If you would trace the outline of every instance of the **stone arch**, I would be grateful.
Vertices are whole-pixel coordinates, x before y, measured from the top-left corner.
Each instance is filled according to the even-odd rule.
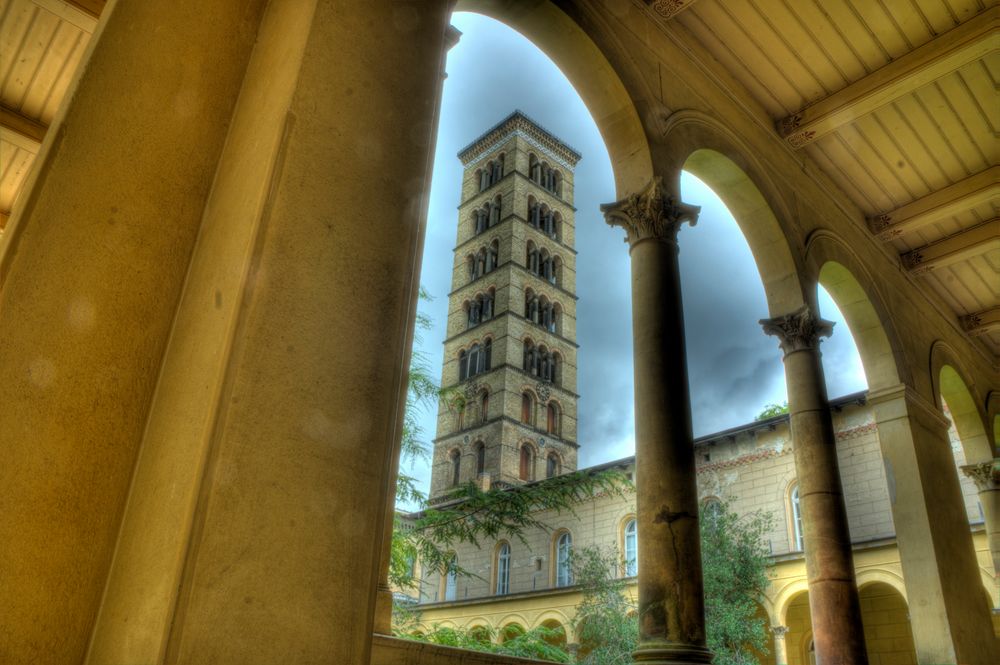
[[[524,3],[513,0],[459,0],[455,10],[475,12],[502,22],[522,34],[546,54],[567,77],[585,104],[600,132],[609,154],[614,174],[618,199],[639,190],[651,181],[653,174],[649,145],[639,114],[620,76],[601,50],[575,20],[550,1]]]
[[[817,282],[827,290],[844,316],[859,352],[869,388],[873,391],[898,386],[901,382],[912,386],[912,377],[902,349],[902,345],[877,284],[846,243],[833,233],[824,228],[812,233],[806,242],[806,259]]]
[[[787,625],[789,607],[803,593],[808,593],[808,583],[806,578],[802,577],[792,581],[781,589],[775,597],[773,603],[773,607],[776,608],[776,615],[779,620],[781,625]]]
[[[979,401],[974,398],[970,382],[966,380],[969,375],[955,353],[953,348],[939,339],[932,345],[930,355],[930,370],[935,402],[942,410],[946,404],[961,442],[967,465],[993,460],[994,456],[994,447],[988,435],[984,411]]]
[[[497,633],[497,640],[500,644],[513,638],[526,632],[524,626],[529,624],[521,614],[514,615],[509,615],[503,621],[499,622],[500,627]]]
[[[856,571],[856,580],[859,591],[873,584],[883,584],[892,587],[895,591],[899,593],[903,600],[907,602],[907,597],[905,585],[902,575],[892,571],[884,569],[864,569]]]
[[[791,250],[782,222],[787,225],[793,217],[779,194],[780,190],[770,179],[768,172],[751,157],[753,153],[742,140],[713,118],[692,110],[675,112],[667,119],[662,142],[670,148],[657,149],[654,158],[659,174],[678,179],[665,185],[679,195],[679,173],[685,169],[707,184],[723,201],[734,217],[748,243],[764,288],[770,316],[775,317],[794,312],[806,302],[800,262]]]
[[[565,639],[563,646],[568,642],[575,642],[576,638],[572,627],[572,623],[562,611],[553,609],[548,609],[540,613],[536,618],[533,628],[541,626],[552,628],[556,627],[556,625],[564,631]]]
[[[916,663],[917,659],[909,616],[908,605],[904,594],[892,584],[884,582],[871,582],[859,587],[859,596],[862,608],[862,620],[870,662],[885,663]]]

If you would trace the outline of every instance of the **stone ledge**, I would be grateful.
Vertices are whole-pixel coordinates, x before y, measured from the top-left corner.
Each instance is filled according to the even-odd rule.
[[[551,662],[517,657],[499,655],[425,643],[378,634],[373,634],[371,665],[535,665]]]

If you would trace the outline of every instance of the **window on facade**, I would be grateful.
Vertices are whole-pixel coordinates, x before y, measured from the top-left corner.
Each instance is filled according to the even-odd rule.
[[[558,410],[555,404],[551,403],[547,405],[547,432],[551,435],[558,436],[559,432],[558,423],[559,418],[558,415]]]
[[[546,477],[551,478],[559,474],[560,470],[560,462],[558,456],[554,453],[550,453],[546,460]]]
[[[463,398],[458,405],[458,409],[457,422],[459,430],[463,429],[465,424],[465,416],[467,404]]]
[[[790,494],[793,534],[793,539],[794,549],[798,551],[803,551],[803,536],[799,492],[799,488],[796,483]]]
[[[531,448],[526,444],[521,447],[520,453],[519,476],[520,480],[531,480],[531,471],[533,460]]]
[[[493,317],[495,290],[491,288],[487,293],[478,295],[467,303],[467,327],[471,328]]]
[[[530,425],[532,420],[533,400],[529,393],[526,392],[522,394],[521,415],[521,422]]]
[[[488,204],[486,207],[476,210],[474,214],[474,234],[478,235],[486,231],[489,225],[490,206]]]
[[[461,456],[459,451],[457,449],[451,453],[452,477],[452,485],[458,485],[460,481],[460,468],[461,464],[460,462]]]
[[[509,591],[510,553],[510,545],[504,542],[498,549],[496,567],[497,572],[495,593],[498,595],[506,595]]]
[[[494,226],[499,223],[502,207],[502,201],[500,196],[497,196],[495,200],[490,204],[489,217],[489,226]]]
[[[488,338],[482,345],[478,344],[474,344],[467,353],[460,351],[459,356],[459,380],[462,381],[487,371],[491,370],[492,341]]]
[[[480,409],[481,413],[481,421],[486,422],[488,418],[489,400],[489,393],[483,393],[481,397]]]
[[[444,601],[451,601],[456,600],[457,592],[457,571],[455,567],[456,560],[453,556],[446,575]]]
[[[702,505],[702,512],[705,519],[711,522],[717,521],[721,515],[723,507],[721,501],[716,498],[712,497],[705,500]]]
[[[476,469],[477,477],[483,474],[485,469],[485,445],[481,442],[476,445]]]
[[[562,587],[572,585],[572,576],[570,566],[570,554],[572,547],[572,539],[570,533],[564,532],[559,537],[557,541],[556,552],[556,587]]]
[[[624,530],[624,540],[625,576],[633,576],[637,575],[637,523],[635,519],[630,519],[626,524]]]

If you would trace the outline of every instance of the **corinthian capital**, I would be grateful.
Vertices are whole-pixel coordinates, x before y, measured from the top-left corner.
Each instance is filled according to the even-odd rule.
[[[979,491],[995,490],[1000,488],[1000,458],[995,460],[962,466],[961,469],[966,476],[973,480]]]
[[[770,319],[762,319],[758,322],[763,326],[764,333],[778,337],[780,346],[785,354],[800,350],[817,348],[820,337],[829,337],[832,333],[834,323],[820,318],[814,314],[807,304],[790,314]]]
[[[633,246],[644,240],[655,239],[676,244],[676,238],[680,225],[685,221],[695,226],[700,207],[677,202],[664,191],[661,178],[657,175],[641,192],[631,194],[624,199],[608,204],[600,205],[608,225],[624,227],[627,234],[626,242]]]

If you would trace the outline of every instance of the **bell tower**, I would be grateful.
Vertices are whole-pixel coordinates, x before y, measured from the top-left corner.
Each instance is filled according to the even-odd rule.
[[[573,171],[581,155],[517,110],[459,152],[464,169],[441,383],[449,392],[439,409],[433,459],[430,501],[441,501],[454,486],[474,480],[485,488],[491,485],[513,486],[577,469],[577,369]]]

